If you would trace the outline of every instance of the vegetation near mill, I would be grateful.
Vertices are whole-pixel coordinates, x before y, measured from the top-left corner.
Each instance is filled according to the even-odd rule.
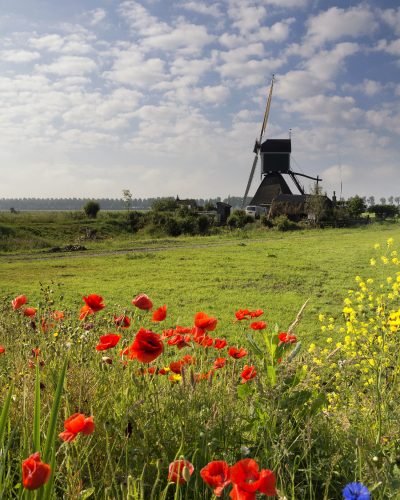
[[[86,252],[3,254],[0,269],[0,366],[2,411],[0,417],[0,498],[209,499],[214,498],[251,499],[269,497],[297,499],[363,498],[396,499],[400,488],[399,392],[400,274],[398,225],[372,225],[356,229],[309,230],[283,233],[262,228],[230,231],[227,235],[159,240],[109,236],[98,245],[92,242]],[[55,243],[72,243],[62,235]]]

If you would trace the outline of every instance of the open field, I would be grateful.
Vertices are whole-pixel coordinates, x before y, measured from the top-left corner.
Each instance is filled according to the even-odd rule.
[[[226,320],[233,307],[266,307],[270,323],[286,327],[306,299],[310,299],[299,331],[308,337],[317,333],[315,322],[316,315],[322,310],[331,315],[337,315],[341,309],[343,293],[354,286],[354,275],[369,273],[369,257],[374,243],[400,234],[399,225],[372,225],[364,228],[332,230],[314,230],[286,233],[268,231],[252,232],[253,239],[245,232],[237,232],[237,236],[166,240],[137,241],[129,247],[138,251],[132,251],[126,246],[122,253],[68,253],[61,257],[48,253],[42,261],[27,257],[0,257],[0,295],[10,297],[23,293],[28,294],[33,304],[41,299],[40,284],[51,286],[63,301],[57,307],[76,305],[84,294],[97,293],[116,304],[124,303],[128,297],[144,291],[152,296],[156,303],[170,302],[174,320],[185,322],[191,318],[194,309],[204,309]]]
[[[274,231],[242,231],[223,236],[144,241],[115,240],[111,248],[94,247],[85,252],[54,254],[36,252],[7,254],[0,256],[0,454],[0,498],[20,499],[191,500],[222,499],[253,500],[266,496],[298,500],[357,499],[342,492],[348,482],[364,493],[367,486],[374,500],[398,499],[400,484],[400,383],[399,226],[376,224],[357,229],[315,230],[281,233]],[[167,315],[153,316],[148,299],[131,299],[144,292],[152,299],[153,311],[166,303]],[[299,323],[287,330],[307,298],[309,302]],[[114,318],[125,317],[122,329]]]

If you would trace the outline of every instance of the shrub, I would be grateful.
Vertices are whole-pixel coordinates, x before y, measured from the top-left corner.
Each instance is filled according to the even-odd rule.
[[[251,216],[246,214],[245,211],[241,210],[236,210],[228,217],[227,221],[227,225],[231,228],[243,228],[246,224],[250,223],[254,223],[255,219]]]
[[[92,218],[96,218],[98,213],[100,209],[100,205],[97,201],[90,200],[84,205],[83,209],[87,217]]]
[[[200,217],[199,215],[197,222],[198,226],[198,230],[201,235],[203,235],[208,234],[211,223],[210,224],[210,219],[205,215],[201,215]]]
[[[285,231],[298,229],[299,228],[298,224],[297,224],[289,219],[286,215],[282,215],[277,217],[273,220],[273,224],[276,229],[280,231]]]

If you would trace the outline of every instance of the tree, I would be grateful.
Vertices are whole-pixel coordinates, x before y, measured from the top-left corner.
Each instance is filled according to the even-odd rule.
[[[316,182],[311,190],[311,193],[307,197],[305,205],[305,209],[307,213],[309,218],[313,223],[316,227],[320,224],[321,220],[327,213],[327,207],[326,196],[322,196],[322,189]]]
[[[387,201],[388,201],[389,204],[393,205],[394,203],[394,198],[393,196],[389,196]]]
[[[355,196],[348,199],[347,204],[347,208],[350,216],[355,217],[359,217],[362,213],[366,211],[366,205],[363,199],[357,195],[355,195]]]
[[[368,206],[376,205],[375,204],[375,198],[374,196],[370,196],[367,200]]]
[[[87,217],[95,219],[100,209],[100,205],[97,201],[90,200],[84,205],[83,209]]]
[[[386,199],[385,197],[381,197],[380,199],[380,203],[381,205],[385,205],[386,203]]]
[[[397,204],[399,207],[400,203],[400,197],[398,196],[394,198],[394,200]]]
[[[132,195],[129,189],[124,189],[122,192],[124,205],[127,211],[129,212],[129,211],[132,207]]]

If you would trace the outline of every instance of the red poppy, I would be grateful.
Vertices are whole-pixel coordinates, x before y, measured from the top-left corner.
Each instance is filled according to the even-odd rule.
[[[153,305],[153,304],[149,297],[145,294],[139,294],[132,300],[132,304],[138,308],[142,310],[148,310],[152,309]]]
[[[205,330],[211,331],[215,330],[217,322],[217,319],[213,317],[209,317],[206,313],[202,312],[198,312],[195,316],[195,326],[199,328],[201,328]]]
[[[183,347],[189,346],[188,341],[190,340],[190,336],[189,338],[187,338],[181,335],[176,335],[173,337],[168,339],[167,343],[169,344],[167,345],[175,345],[180,349],[185,348]]]
[[[252,322],[250,325],[250,327],[254,330],[261,330],[266,328],[267,327],[267,323],[263,321],[258,321],[256,322]]]
[[[297,338],[295,335],[291,335],[285,332],[283,332],[278,334],[278,338],[280,342],[279,344],[281,345],[282,344],[295,343],[297,342]]]
[[[96,350],[101,351],[109,349],[115,347],[118,343],[121,337],[121,335],[110,333],[99,337],[100,343],[96,346]]]
[[[248,354],[247,351],[243,348],[237,349],[236,347],[232,347],[228,349],[228,355],[235,359],[239,359],[247,355]]]
[[[36,452],[30,456],[22,462],[22,480],[24,489],[33,490],[40,488],[43,485],[49,480],[51,473],[51,469],[49,465],[45,463],[40,461],[40,453]]]
[[[100,296],[95,294],[91,294],[86,297],[82,297],[87,306],[95,313],[95,312],[99,312],[101,310],[105,307],[105,304],[103,304],[103,298]]]
[[[178,334],[186,334],[191,333],[191,328],[187,327],[183,327],[178,325],[177,327],[176,325],[175,332]]]
[[[234,486],[229,496],[234,500],[255,500],[257,491],[266,495],[267,496],[274,496],[278,493],[275,488],[276,479],[274,474],[272,471],[265,469],[259,471],[259,467],[256,461],[252,459],[242,459],[230,468],[230,479]]]
[[[170,463],[169,467],[168,480],[175,483],[183,484],[187,482],[190,478],[194,471],[194,466],[187,460],[182,459],[180,460],[175,460],[174,462]]]
[[[174,361],[169,364],[169,367],[172,372],[176,374],[181,374],[182,372],[183,365],[186,364],[182,361]]]
[[[135,358],[142,362],[147,363],[151,362],[159,356],[163,351],[163,343],[159,335],[149,330],[142,328],[137,332],[135,339],[132,344],[129,348],[129,356],[131,360]]]
[[[27,297],[24,295],[20,295],[16,297],[11,301],[12,307],[15,311],[16,310],[23,306],[23,305],[27,303]]]
[[[93,421],[93,416],[87,417],[83,414],[75,413],[66,420],[64,421],[64,425],[65,431],[59,434],[59,437],[64,441],[70,442],[70,441],[74,440],[78,433],[82,433],[86,435],[90,434],[94,431],[95,425]]]
[[[201,380],[207,380],[211,378],[214,373],[214,370],[212,369],[211,368],[208,372],[204,373],[199,373],[194,375],[194,378],[196,382],[200,381]]]
[[[41,352],[40,348],[34,348],[31,350],[31,354],[32,356],[38,358],[41,353]]]
[[[28,307],[23,310],[24,317],[25,316],[30,317],[34,317],[36,315],[37,309],[33,307]]]
[[[4,354],[6,349],[5,348],[4,346],[0,345],[0,354]]]
[[[214,362],[214,367],[215,369],[219,369],[224,367],[226,363],[226,358],[220,357],[218,359],[217,357],[215,361]]]
[[[120,315],[122,316],[117,316],[119,317],[114,316],[114,322],[118,329],[119,328],[129,328],[129,327],[131,324],[130,318],[124,315]]]
[[[250,380],[256,377],[257,373],[257,372],[254,366],[251,366],[245,365],[243,370],[241,374],[242,379],[241,383],[245,383]]]
[[[224,339],[220,339],[216,338],[214,341],[214,346],[216,349],[220,349],[224,348],[227,344],[227,341]]]
[[[203,480],[214,489],[214,493],[217,497],[221,496],[223,489],[231,482],[229,478],[229,465],[224,461],[212,461],[206,465],[202,470],[201,468],[200,474]]]
[[[186,364],[195,364],[195,358],[192,356],[188,354],[184,356],[183,355],[182,361]]]
[[[252,311],[250,313],[251,318],[255,318],[261,316],[264,312],[263,310],[259,309],[258,310]]]
[[[247,309],[241,310],[243,309],[239,309],[239,310],[235,312],[235,316],[238,321],[239,321],[250,318],[251,316],[251,311],[250,311]]]
[[[167,306],[165,305],[163,305],[153,312],[152,319],[153,322],[160,322],[164,320],[166,318],[167,314]]]
[[[56,310],[51,313],[51,317],[57,321],[64,319],[64,313],[65,312]]]

